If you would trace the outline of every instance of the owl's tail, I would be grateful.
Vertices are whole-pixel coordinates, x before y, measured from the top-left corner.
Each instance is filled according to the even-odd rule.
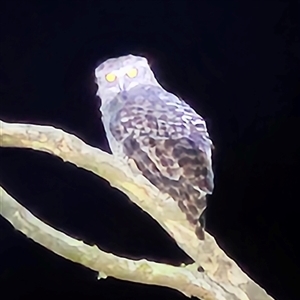
[[[205,224],[206,226],[205,222],[206,220],[205,211],[207,210],[204,210],[201,214],[198,220],[197,221],[195,232],[197,236],[200,240],[204,240],[205,238]]]
[[[179,201],[178,203],[180,208],[186,215],[187,219],[191,224],[191,225],[195,226],[195,233],[199,240],[204,240],[205,238],[205,220],[206,200],[206,196],[202,196],[201,198],[195,199],[191,202],[191,199],[187,200],[187,199]],[[193,201],[194,204],[192,204]]]
[[[195,231],[196,235],[197,236],[199,240],[205,240],[205,232],[203,227],[199,224],[197,224],[196,227]]]

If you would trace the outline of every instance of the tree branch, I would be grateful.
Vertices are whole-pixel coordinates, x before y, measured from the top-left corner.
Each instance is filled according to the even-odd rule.
[[[204,282],[213,289],[213,294],[210,288],[205,289],[207,294],[201,295],[201,299],[229,299],[252,300],[268,300],[273,299],[244,273],[233,260],[228,257],[218,246],[214,238],[206,233],[206,241],[199,241],[196,237],[193,229],[189,224],[184,215],[172,199],[162,194],[141,175],[133,173],[127,163],[119,160],[111,155],[100,150],[89,146],[75,136],[49,126],[42,126],[26,124],[10,124],[0,121],[0,143],[2,147],[14,147],[29,148],[50,153],[83,168],[89,170],[108,181],[113,186],[123,192],[135,203],[154,218],[175,240],[180,247],[200,265],[205,269],[205,274],[192,274],[198,279],[203,277],[204,281],[197,285],[197,290],[204,290]],[[77,241],[76,250],[69,252],[62,247],[61,252],[53,251],[71,260],[75,257],[79,257],[79,262],[93,269],[88,262],[90,255],[94,258],[89,262],[95,267],[95,256],[102,270],[107,275],[134,281],[131,277],[135,274],[127,274],[122,268],[118,275],[108,270],[104,269],[101,263],[101,251],[94,246],[83,259],[81,249],[89,249],[87,245]],[[150,282],[145,277],[145,282],[137,275],[138,282],[164,285],[156,281]],[[37,226],[40,236],[46,235],[48,231],[44,231],[42,227]],[[33,231],[23,233],[39,242],[34,238]],[[188,295],[197,295],[184,289],[180,291]],[[188,277],[190,286],[194,289],[192,277]],[[118,260],[114,260],[113,269],[118,268]],[[146,261],[142,260],[136,263],[148,266]],[[176,286],[166,285],[174,288],[179,289],[176,281]],[[13,211],[18,215],[18,208]],[[112,255],[104,253],[108,258]],[[77,256],[72,252],[77,251]],[[174,270],[168,269],[168,273]],[[5,201],[3,207],[7,205]],[[169,266],[166,268],[176,268]],[[47,245],[42,244],[50,249]]]
[[[194,267],[194,270],[187,267],[177,267],[148,261],[144,259],[137,261],[124,258],[102,251],[96,246],[90,246],[70,237],[65,234],[54,229],[37,218],[15,200],[0,186],[1,204],[1,215],[9,221],[14,227],[36,242],[57,254],[65,258],[74,262],[79,263],[99,273],[98,279],[105,278],[109,276],[120,279],[135,282],[169,287],[177,290],[188,296],[195,296],[202,299],[226,299],[224,291],[212,281],[207,283],[204,274],[200,274]],[[216,291],[221,296],[216,295]],[[205,298],[208,294],[209,298]]]

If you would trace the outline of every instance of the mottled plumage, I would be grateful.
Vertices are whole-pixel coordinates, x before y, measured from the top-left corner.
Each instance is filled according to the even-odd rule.
[[[213,176],[211,156],[212,143],[208,134],[205,121],[190,106],[173,94],[166,91],[157,82],[145,58],[129,55],[114,59],[110,59],[100,65],[96,70],[96,76],[98,87],[98,94],[102,100],[101,110],[102,118],[109,144],[114,155],[133,160],[144,176],[162,192],[170,195],[178,204],[181,210],[185,213],[188,220],[195,228],[196,233],[199,239],[204,239],[203,224],[198,220],[206,207],[206,194],[211,194],[213,190]]]

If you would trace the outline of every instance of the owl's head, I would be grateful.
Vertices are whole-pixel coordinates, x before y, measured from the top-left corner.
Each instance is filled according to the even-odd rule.
[[[150,68],[147,59],[143,57],[131,55],[127,55],[116,58],[112,58],[105,61],[98,66],[95,71],[96,81],[98,88],[97,95],[101,98],[102,102],[111,100],[118,94],[123,91],[128,91],[132,88],[139,84],[146,85],[158,85],[153,73]]]

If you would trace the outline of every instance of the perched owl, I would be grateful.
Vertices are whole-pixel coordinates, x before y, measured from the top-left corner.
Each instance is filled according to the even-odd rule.
[[[204,240],[204,220],[203,213],[206,207],[206,194],[211,194],[213,190],[212,149],[213,145],[208,133],[204,119],[199,115],[186,103],[173,94],[163,89],[157,81],[146,59],[138,56],[129,55],[116,58],[108,59],[97,67],[95,72],[98,89],[97,94],[101,99],[102,120],[112,153],[118,157],[133,160],[137,167],[146,178],[162,192],[171,196],[178,204],[181,211],[185,213],[187,219],[194,228],[197,236],[200,240]]]

